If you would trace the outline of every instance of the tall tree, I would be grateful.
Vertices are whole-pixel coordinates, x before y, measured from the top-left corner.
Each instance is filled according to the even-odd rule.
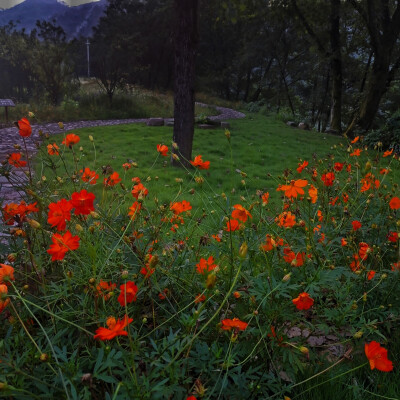
[[[366,87],[359,107],[347,129],[346,134],[352,136],[355,129],[360,128],[366,132],[371,128],[379,107],[382,97],[387,91],[396,73],[400,66],[400,56],[395,52],[400,34],[400,2],[396,1],[382,0],[366,0],[360,1],[354,0],[350,0],[350,2],[361,18],[364,23],[368,33],[373,57],[372,67],[369,72],[369,76],[366,83]]]
[[[175,56],[174,79],[174,121],[173,140],[177,145],[178,149],[174,149],[174,154],[178,156],[179,160],[174,157],[172,159],[172,164],[178,166],[190,166],[190,161],[192,157],[192,147],[194,132],[194,95],[195,73],[195,60],[198,37],[198,28],[197,24],[198,14],[198,0],[174,0],[175,10]]]

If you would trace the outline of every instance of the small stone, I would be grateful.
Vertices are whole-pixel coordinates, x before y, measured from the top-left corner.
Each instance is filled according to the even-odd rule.
[[[146,126],[164,126],[164,119],[162,118],[149,118],[146,124],[148,125]]]
[[[303,122],[300,122],[298,126],[298,128],[304,130],[308,130],[310,129],[308,124]]]

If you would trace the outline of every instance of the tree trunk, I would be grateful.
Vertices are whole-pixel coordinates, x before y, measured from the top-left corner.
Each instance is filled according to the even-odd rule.
[[[342,107],[342,61],[341,54],[340,31],[340,0],[331,0],[331,30],[330,34],[331,48],[332,55],[331,56],[331,64],[332,82],[331,103],[330,128],[336,132],[341,133],[341,123],[342,119],[341,115]]]
[[[175,58],[174,81],[174,120],[173,141],[177,144],[178,148],[173,150],[175,155],[172,159],[173,166],[191,166],[190,161],[192,157],[192,147],[194,131],[194,92],[195,70],[195,58],[197,42],[197,28],[198,0],[174,0],[175,6]]]

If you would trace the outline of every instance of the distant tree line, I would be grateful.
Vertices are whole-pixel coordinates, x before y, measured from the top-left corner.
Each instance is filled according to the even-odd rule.
[[[396,111],[399,103],[400,31],[400,2],[393,0],[223,0],[206,1],[199,1],[198,39],[196,65],[196,90],[209,92],[227,99],[247,102],[254,109],[264,108],[271,111],[286,112],[294,118],[299,114],[319,130],[330,129],[338,133],[346,132],[351,135],[355,129],[370,130],[384,113]],[[172,89],[174,68],[174,30],[176,14],[173,0],[109,0],[109,4],[91,39],[91,73],[98,78],[111,103],[116,89],[138,84],[151,89]],[[57,103],[74,87],[73,83],[77,76],[86,74],[86,38],[68,43],[60,30],[48,23],[40,23],[35,31],[30,34],[19,32],[11,25],[0,29],[0,68],[1,72],[0,91],[24,100],[44,93],[49,102]]]

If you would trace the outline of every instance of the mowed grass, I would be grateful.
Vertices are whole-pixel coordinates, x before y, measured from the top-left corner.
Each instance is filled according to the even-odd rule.
[[[300,161],[307,160],[311,165],[328,158],[340,162],[344,161],[337,153],[342,146],[348,147],[348,140],[343,137],[291,128],[276,119],[256,114],[248,114],[245,119],[231,120],[231,137],[229,142],[223,129],[219,128],[209,130],[195,129],[192,157],[201,154],[204,160],[210,160],[210,170],[202,170],[174,168],[170,165],[170,157],[162,157],[156,150],[157,144],[165,144],[171,149],[173,129],[169,127],[149,127],[144,124],[135,124],[81,129],[74,131],[82,140],[73,148],[77,157],[76,172],[86,167],[97,171],[100,177],[97,185],[90,188],[98,198],[111,190],[103,190],[102,179],[110,174],[102,172],[114,170],[118,172],[128,191],[132,185],[131,178],[138,176],[149,190],[149,199],[156,197],[162,203],[168,204],[172,201],[185,199],[192,202],[193,206],[210,206],[210,200],[217,199],[223,209],[244,199],[250,202],[258,199],[257,191],[270,192],[270,208],[280,205],[281,192],[276,191],[278,185],[288,180],[301,178],[296,169]],[[354,163],[360,164],[360,172],[365,163],[376,156],[376,151],[363,152],[361,157],[354,158]],[[37,163],[36,173],[55,179],[55,175],[43,164]],[[400,172],[397,160],[393,160],[391,178],[399,182]],[[68,167],[73,166],[72,151],[66,148],[63,155]],[[127,162],[134,162],[138,166],[125,172],[121,165]],[[64,135],[50,136],[50,143],[55,142],[60,145]],[[195,176],[204,176],[205,182],[201,185],[195,182]],[[193,192],[202,192],[204,196],[191,196]],[[90,134],[94,139],[93,144],[89,139]],[[61,161],[57,160],[58,165],[62,165]]]

